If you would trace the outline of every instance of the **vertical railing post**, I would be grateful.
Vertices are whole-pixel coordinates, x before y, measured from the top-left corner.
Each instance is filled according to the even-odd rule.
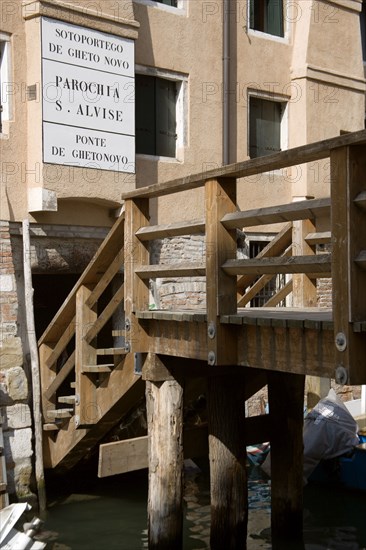
[[[366,179],[366,145],[354,145],[331,150],[331,173],[332,271],[333,314],[335,350],[335,380],[341,384],[364,384],[366,379],[365,359],[366,349],[366,340],[363,328],[366,320]]]
[[[236,337],[231,326],[220,325],[220,315],[235,314],[237,310],[237,290],[236,277],[225,274],[221,268],[222,264],[227,260],[236,258],[236,229],[228,230],[221,224],[221,220],[224,215],[236,211],[236,178],[225,178],[208,180],[205,185],[206,215],[206,275],[208,346],[208,364],[213,365],[228,365],[236,364],[237,355],[236,350]]]
[[[149,199],[136,199],[134,200],[127,200],[125,204],[125,242],[124,246],[125,270],[125,308],[126,330],[126,341],[125,346],[128,351],[142,352],[147,351],[146,347],[145,333],[136,316],[136,312],[140,310],[147,310],[149,306],[149,285],[148,281],[142,280],[135,274],[135,268],[149,263],[149,254],[148,245],[140,241],[136,235],[136,231],[141,228],[149,225]]]
[[[56,376],[56,369],[55,365],[52,369],[47,366],[47,360],[51,355],[54,348],[56,344],[46,343],[41,344],[39,349],[40,363],[40,367],[41,387],[42,391],[41,394],[43,417],[45,423],[51,422],[47,412],[55,409],[56,400],[55,399],[55,395],[49,398],[45,398],[45,391],[50,385],[53,381]]]
[[[84,372],[84,368],[88,366],[97,364],[97,354],[96,345],[92,342],[88,342],[85,337],[88,331],[97,319],[96,305],[92,309],[86,303],[92,291],[88,286],[83,285],[77,290],[76,297],[76,316],[75,339],[75,371],[76,391],[75,422],[77,427],[89,426],[97,423],[100,417],[96,394],[96,385],[95,374]]]
[[[245,440],[245,406],[244,377],[242,373],[233,376],[233,371],[228,372],[224,365],[237,365],[237,336],[232,326],[220,324],[220,315],[236,314],[237,310],[237,283],[236,276],[229,276],[221,268],[225,261],[236,258],[236,230],[227,230],[220,221],[226,213],[236,212],[236,178],[208,180],[205,185],[206,199],[206,276],[207,296],[208,362],[212,367],[212,375],[208,381],[207,394],[208,402],[209,444],[211,498],[211,524],[210,545],[213,550],[224,548],[229,549],[246,548],[247,520],[248,513]]]
[[[317,307],[317,292],[316,279],[312,279],[306,274],[293,274],[293,307],[303,308],[310,307]],[[316,232],[316,228],[312,220],[298,220],[293,222],[293,256],[306,255],[313,255],[317,253],[315,247],[307,243],[306,238],[308,234]],[[315,406],[317,402],[327,394],[330,388],[330,379],[312,376],[306,376],[306,386],[305,390],[307,398],[307,407],[311,408]]]

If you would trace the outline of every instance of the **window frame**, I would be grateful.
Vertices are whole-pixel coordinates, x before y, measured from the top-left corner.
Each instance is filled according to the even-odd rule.
[[[251,0],[247,0],[247,34],[249,35],[256,36],[263,39],[267,39],[275,41],[282,43],[289,43],[289,23],[288,19],[285,15],[287,11],[291,6],[291,4],[288,4],[288,0],[283,0],[283,30],[284,36],[280,36],[272,34],[252,28],[251,27]]]
[[[282,114],[280,124],[280,151],[288,150],[288,120],[289,98],[286,96],[262,92],[254,90],[248,90],[247,127],[247,154],[249,158],[262,158],[260,157],[250,157],[250,129],[251,115],[250,102],[251,98],[256,98],[261,100],[274,102],[283,104]]]
[[[366,71],[366,0],[363,0],[361,7],[360,16],[360,25],[361,43],[362,55],[363,63]]]
[[[187,12],[187,0],[177,0],[177,6],[173,6],[166,4],[161,1],[157,0],[133,0],[133,2],[142,4],[151,7],[159,9],[173,13],[177,15],[185,15]]]
[[[175,82],[177,87],[176,92],[176,142],[175,155],[174,157],[170,157],[145,153],[136,153],[136,157],[141,157],[149,159],[162,160],[165,162],[183,162],[184,158],[184,151],[187,141],[187,125],[185,117],[187,101],[187,92],[188,76],[178,73],[162,70],[155,68],[147,67],[136,65],[135,70],[136,75],[148,76],[168,80]]]
[[[7,125],[12,118],[13,108],[13,99],[10,93],[3,94],[6,84],[10,83],[11,65],[11,35],[7,33],[0,31],[0,46],[3,51],[3,55],[1,56],[0,73],[0,93],[2,110],[0,114],[1,120],[0,128],[1,128],[0,134],[7,134],[8,130]],[[6,97],[6,101],[4,104],[3,99],[4,94]],[[4,128],[4,122],[5,124],[5,131]]]

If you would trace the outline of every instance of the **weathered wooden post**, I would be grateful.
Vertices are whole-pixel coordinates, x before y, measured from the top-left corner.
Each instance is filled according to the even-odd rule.
[[[347,147],[341,147],[331,151],[332,239],[332,279],[335,367],[335,377],[337,382],[341,384],[365,384],[366,379],[365,362],[366,346],[365,329],[366,307],[366,295],[365,291],[366,283],[366,185],[365,181],[366,167],[366,144],[360,144]]]
[[[206,270],[207,290],[208,362],[213,368],[212,374],[217,376],[210,376],[208,382],[209,449],[211,494],[211,529],[210,544],[212,550],[221,550],[242,549],[246,547],[248,505],[247,498],[247,484],[245,462],[245,399],[243,374],[238,366],[238,374],[233,374],[233,368],[226,369],[226,365],[237,365],[237,338],[233,328],[220,324],[220,316],[237,312],[236,294],[236,276],[227,275],[220,267],[227,260],[236,258],[236,230],[227,230],[220,221],[226,213],[236,212],[236,178],[223,178],[206,181]]]
[[[149,199],[126,200],[125,247],[125,285],[126,337],[127,347],[130,352],[147,353],[143,369],[143,377],[146,381],[146,397],[149,441],[148,462],[149,468],[148,529],[149,549],[169,550],[182,548],[183,534],[182,528],[183,522],[182,496],[183,484],[183,389],[181,384],[171,373],[157,356],[149,353],[149,338],[137,316],[138,310],[148,310],[149,291],[148,280],[140,279],[136,272],[140,266],[149,265],[149,253],[147,245],[139,240],[136,233],[141,228],[149,225]]]
[[[211,550],[243,550],[246,546],[248,511],[245,439],[245,408],[244,377],[239,374],[233,377],[232,373],[209,377],[208,382],[209,447],[211,492],[211,529],[210,544]]]
[[[271,501],[272,505],[271,516],[272,540],[279,541],[302,539],[303,507],[303,404],[305,377],[301,375],[268,371],[268,389],[271,439]]]
[[[150,550],[162,550],[181,549],[183,542],[183,431],[183,385],[166,368],[156,355],[149,354],[143,369],[143,376],[146,380],[146,394],[147,416],[149,439],[148,449],[149,471],[148,506],[148,537]]]

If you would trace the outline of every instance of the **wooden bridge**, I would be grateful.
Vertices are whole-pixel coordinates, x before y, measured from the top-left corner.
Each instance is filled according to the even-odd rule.
[[[247,516],[246,443],[270,440],[272,457],[272,541],[302,537],[302,434],[305,375],[334,378],[341,384],[366,384],[366,130],[286,151],[126,193],[125,209],[39,342],[44,422],[44,459],[47,468],[70,469],[146,394],[148,436],[100,447],[100,476],[149,465],[149,548],[180,548],[182,544],[182,477],[184,456],[192,456],[209,448],[211,487],[211,549],[245,548]],[[247,211],[237,211],[237,188],[245,177],[330,157],[330,196]],[[152,279],[167,278],[203,277],[206,283],[206,309],[180,311],[149,309],[149,286]],[[205,219],[155,226],[150,225],[150,199],[202,187],[205,192]],[[153,240],[200,234],[206,243],[203,261],[150,265],[149,245]],[[183,387],[193,379],[203,379],[208,403],[208,424],[190,436],[183,422]],[[280,223],[278,233],[256,258],[237,259],[237,229]],[[267,383],[270,414],[246,419],[244,401]],[[275,274],[285,274],[286,282],[261,309],[250,307],[251,300]],[[322,309],[317,306],[317,279],[332,277],[332,309]],[[294,308],[280,306],[292,292]]]

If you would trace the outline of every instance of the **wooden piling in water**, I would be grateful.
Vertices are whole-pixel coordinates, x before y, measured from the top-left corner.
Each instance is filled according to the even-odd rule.
[[[209,447],[211,498],[211,522],[210,545],[211,550],[242,550],[246,548],[248,510],[245,438],[245,411],[244,378],[239,374],[235,376],[228,375],[209,377],[208,382]]]
[[[301,540],[303,532],[303,436],[304,396],[305,376],[271,371],[268,375],[268,388],[271,438],[271,522],[272,540]]]
[[[148,514],[148,537],[150,550],[162,550],[181,549],[183,542],[183,470],[184,463],[183,450],[183,385],[168,372],[156,356],[152,355],[150,360],[155,362],[155,369],[148,365],[144,373],[146,381],[146,397],[149,443],[148,459],[149,463]]]

